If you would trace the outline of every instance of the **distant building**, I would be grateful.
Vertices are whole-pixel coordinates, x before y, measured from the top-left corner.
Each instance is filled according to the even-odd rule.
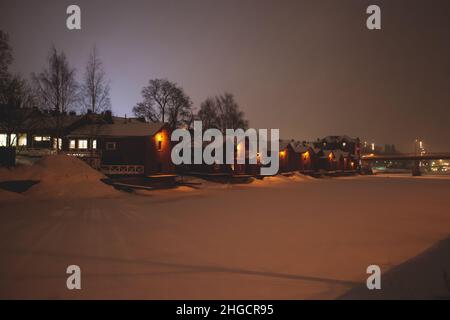
[[[279,140],[279,173],[291,172],[299,170],[300,166],[300,153],[295,150],[293,146],[294,140]]]
[[[314,148],[312,144],[305,142],[296,141],[291,143],[294,151],[298,154],[299,162],[299,166],[298,170],[303,173],[307,174],[315,172],[317,169],[317,154],[316,154],[319,150]]]

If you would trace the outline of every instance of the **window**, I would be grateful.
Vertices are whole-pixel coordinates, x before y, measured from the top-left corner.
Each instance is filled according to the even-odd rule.
[[[106,145],[106,150],[116,150],[117,147],[116,142],[107,142]]]
[[[0,134],[0,146],[4,146],[2,147],[6,146],[7,142],[7,135],[5,134]]]
[[[75,149],[76,147],[76,141],[74,140],[70,140],[69,144],[69,148],[71,149]]]
[[[93,139],[95,140],[92,140],[92,149],[97,149],[97,140]]]
[[[27,144],[27,135],[25,134],[19,134],[19,138],[18,143],[19,146],[26,146]]]
[[[17,146],[17,135],[15,134],[11,134],[10,137],[10,145],[13,146]]]
[[[78,140],[78,149],[87,149],[88,147],[88,140]]]
[[[10,146],[17,146],[18,143],[17,136],[16,134],[10,134],[10,138],[9,143]],[[0,146],[4,146],[3,147],[7,146],[7,134],[0,134]]]
[[[60,151],[61,150],[62,144],[62,139],[60,138],[56,139],[56,137],[53,141],[53,149],[57,149],[57,147]]]
[[[46,141],[50,141],[51,137],[49,136],[35,136],[34,139],[34,141],[39,141],[37,142]]]
[[[158,151],[161,151],[162,149],[162,141],[158,141],[157,147]]]

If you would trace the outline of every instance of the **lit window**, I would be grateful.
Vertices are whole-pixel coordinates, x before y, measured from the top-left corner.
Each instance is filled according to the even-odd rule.
[[[7,135],[5,134],[0,134],[0,146],[1,146],[5,147],[7,142]]]
[[[10,144],[13,146],[17,146],[18,141],[17,140],[17,135],[15,134],[11,134],[10,137]]]
[[[69,148],[71,149],[75,149],[76,147],[76,141],[74,140],[70,140],[69,144]]]
[[[61,150],[62,144],[62,139],[60,138],[56,139],[56,137],[53,141],[53,148],[55,149],[59,148],[57,149]]]
[[[78,149],[87,149],[88,147],[88,141],[86,140],[78,140]]]
[[[117,147],[115,142],[107,142],[106,145],[106,150],[116,150]]]
[[[19,134],[19,138],[18,143],[19,146],[26,146],[27,144],[27,138],[26,134]]]
[[[97,149],[97,140],[92,140],[92,149]]]
[[[49,136],[35,136],[34,139],[34,141],[39,141],[37,142],[44,141],[50,141],[51,139],[51,137]]]
[[[162,145],[163,137],[162,133],[158,133],[155,137],[155,138],[157,142],[157,149],[158,151],[162,150]]]

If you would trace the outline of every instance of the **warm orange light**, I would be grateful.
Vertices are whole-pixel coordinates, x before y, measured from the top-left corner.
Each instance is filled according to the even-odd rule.
[[[307,152],[304,153],[304,158],[305,160],[309,158],[310,155],[308,150]]]
[[[280,151],[279,155],[281,155],[279,156],[283,158],[285,156],[286,152],[287,151],[281,150],[283,151]]]
[[[334,155],[330,152],[328,157],[329,157],[330,160],[332,160],[333,156]]]
[[[159,132],[156,136],[156,141],[161,142],[163,141],[163,135],[160,133]]]

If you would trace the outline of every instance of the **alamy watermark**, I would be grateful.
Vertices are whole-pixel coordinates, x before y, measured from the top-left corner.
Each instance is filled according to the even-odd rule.
[[[381,288],[381,268],[377,265],[371,265],[367,267],[366,273],[371,275],[367,278],[366,283],[366,285],[369,290],[375,290],[373,289],[380,290]]]
[[[66,25],[67,29],[72,30],[81,30],[81,9],[79,5],[72,4],[67,7],[66,12],[68,16],[66,19]],[[366,21],[366,25],[367,29],[372,30],[381,30],[381,8],[377,5],[369,5],[366,10],[366,14],[370,15]]]
[[[244,131],[243,129],[226,129],[225,136],[220,130],[213,128],[208,129],[203,133],[202,121],[194,121],[193,136],[192,140],[191,132],[187,129],[177,129],[172,132],[171,140],[178,143],[173,148],[171,154],[172,161],[175,165],[186,164],[200,164],[204,163],[208,165],[221,164],[261,164],[260,175],[274,175],[278,173],[279,165],[279,129],[270,129],[270,137],[268,137],[268,129],[261,129],[257,130],[251,128]]]
[[[81,268],[77,265],[69,265],[66,270],[66,273],[69,274],[68,279],[67,277],[66,283],[67,289],[72,290],[81,290]]]

